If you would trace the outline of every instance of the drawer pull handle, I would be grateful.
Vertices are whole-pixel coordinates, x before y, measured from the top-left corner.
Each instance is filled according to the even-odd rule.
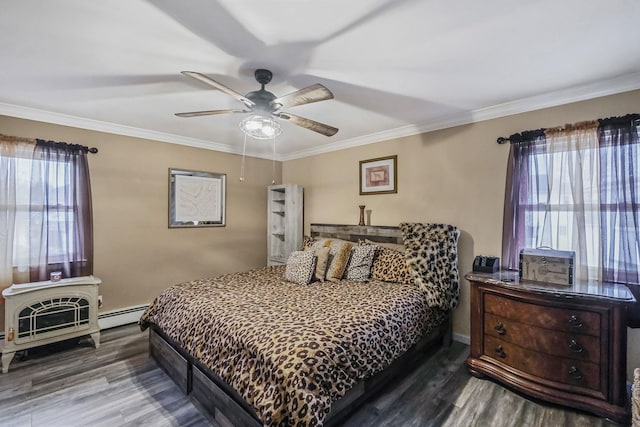
[[[584,377],[578,368],[574,366],[570,366],[572,367],[569,370],[569,376],[573,379],[577,381],[582,381]]]
[[[583,326],[583,322],[577,316],[573,315],[572,315],[569,320],[568,322],[570,327],[578,329],[582,327]]]
[[[498,321],[498,322],[494,328],[496,332],[500,335],[504,335],[506,332],[506,330],[503,323],[500,321]]]
[[[569,348],[572,353],[574,353],[578,354],[583,352],[584,350],[582,346],[574,340],[572,339],[569,344]]]
[[[506,355],[502,346],[503,345],[497,345],[495,349],[496,355],[502,358],[505,358],[506,356]]]

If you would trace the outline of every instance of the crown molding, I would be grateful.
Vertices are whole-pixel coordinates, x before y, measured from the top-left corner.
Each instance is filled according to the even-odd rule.
[[[19,118],[90,130],[169,143],[210,150],[234,154],[243,154],[237,148],[227,144],[176,135],[123,125],[106,122],[32,108],[0,102],[0,115],[4,115]],[[271,155],[262,153],[247,151],[245,155],[272,160]]]
[[[286,154],[276,154],[275,161],[287,161],[404,137],[448,128],[532,111],[640,89],[640,72],[637,72],[607,80],[573,87],[517,100],[493,106],[460,113],[459,115],[433,120],[419,124],[413,124],[370,134]],[[20,118],[85,129],[211,150],[234,154],[243,154],[236,147],[226,144],[127,126],[5,103],[0,103],[0,114]],[[272,160],[271,153],[247,152],[248,156]]]
[[[481,121],[548,108],[602,97],[635,90],[640,89],[640,72],[638,72],[606,80],[577,86],[534,96],[485,108],[475,110],[472,112],[473,122]]]
[[[281,160],[286,161],[330,152],[414,135],[487,120],[563,105],[640,89],[640,72],[588,84],[534,96],[475,110],[450,117],[419,124],[414,124],[383,131],[334,143],[295,152],[285,155],[281,155]]]

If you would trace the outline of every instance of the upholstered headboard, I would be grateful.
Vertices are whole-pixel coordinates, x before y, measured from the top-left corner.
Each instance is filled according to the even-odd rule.
[[[351,225],[329,224],[311,224],[311,237],[318,238],[335,238],[355,242],[366,239],[377,242],[386,243],[403,244],[402,234],[398,226],[365,226]]]

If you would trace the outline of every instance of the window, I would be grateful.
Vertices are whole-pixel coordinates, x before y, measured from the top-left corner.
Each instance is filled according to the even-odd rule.
[[[521,248],[544,247],[576,251],[576,278],[605,280],[631,284],[640,284],[640,154],[640,123],[637,115],[570,125],[565,128],[518,134],[511,148],[508,171],[503,234],[503,263],[508,268],[517,269],[519,252]]]
[[[68,230],[73,227],[75,222],[74,205],[72,193],[65,190],[65,185],[71,178],[70,174],[72,167],[69,163],[53,161],[46,165],[44,160],[24,159],[16,159],[16,206],[15,229],[13,255],[13,266],[21,270],[28,269],[32,258],[30,241],[33,233],[46,233],[46,237],[48,249],[48,264],[60,264],[66,262],[75,262],[83,260],[74,241],[76,235]],[[36,171],[46,171],[46,175],[40,184],[33,191],[41,192],[46,197],[31,197],[32,172],[39,175]]]
[[[0,135],[0,177],[4,183],[0,188],[0,203],[2,210],[0,217],[0,235],[8,236],[0,246],[0,285],[47,280],[52,271],[61,271],[64,277],[76,277],[91,274],[93,246],[90,184],[86,157],[87,147],[47,141],[19,139]]]

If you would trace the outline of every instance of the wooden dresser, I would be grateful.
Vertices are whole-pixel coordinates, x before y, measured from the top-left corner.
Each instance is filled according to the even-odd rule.
[[[623,424],[631,422],[626,387],[626,359],[627,343],[626,306],[634,301],[632,294],[624,285],[594,282],[585,282],[567,286],[519,281],[517,271],[490,273],[471,273],[466,276],[471,285],[471,349],[467,364],[471,373],[478,377],[490,377],[503,384],[535,398],[587,411]]]

